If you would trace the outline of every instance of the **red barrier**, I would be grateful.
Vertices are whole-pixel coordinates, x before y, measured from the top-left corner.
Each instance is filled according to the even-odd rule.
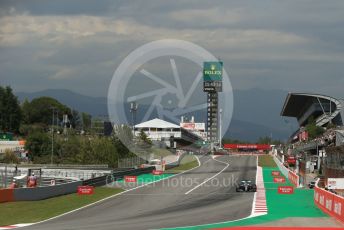
[[[335,218],[344,223],[344,198],[325,190],[315,186],[314,191],[314,201],[317,206],[323,211],[331,216],[335,217]]]
[[[289,171],[288,174],[288,178],[292,184],[294,184],[297,188],[299,184],[299,176],[297,175],[293,172]]]
[[[14,194],[13,189],[0,189],[0,203],[14,201]]]

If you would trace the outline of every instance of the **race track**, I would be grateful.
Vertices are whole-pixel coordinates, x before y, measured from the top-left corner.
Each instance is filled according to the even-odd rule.
[[[84,209],[38,224],[25,228],[26,229],[47,229],[51,230],[60,229],[119,229],[123,230],[128,229],[154,229],[205,224],[239,219],[249,216],[251,212],[254,193],[235,193],[235,182],[244,179],[249,179],[255,181],[257,156],[223,156],[213,159],[208,156],[200,158],[202,165],[199,167],[186,173],[133,190],[127,192]]]

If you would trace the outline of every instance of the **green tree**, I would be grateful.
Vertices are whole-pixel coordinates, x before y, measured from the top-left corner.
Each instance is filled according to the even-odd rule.
[[[152,143],[152,141],[151,141],[143,130],[140,130],[139,137],[139,139],[142,145],[144,145],[146,147],[151,147]]]
[[[19,163],[19,159],[14,152],[9,149],[6,149],[4,155],[4,156],[2,160],[3,163],[8,163],[17,164]]]
[[[249,141],[241,140],[226,138],[224,138],[222,142],[224,144],[245,144],[250,143]]]
[[[54,117],[55,116],[58,114],[57,120],[56,117],[55,117],[54,122],[61,121],[64,114],[71,116],[71,113],[69,108],[61,103],[55,99],[48,97],[41,97],[33,99],[30,103],[26,103],[22,106],[24,121],[28,124],[33,124],[40,123],[46,126],[52,125],[52,122],[53,108],[55,111]]]
[[[310,117],[307,122],[307,126],[306,124],[305,129],[308,133],[309,138],[312,139],[316,138],[316,137],[320,136],[325,132],[324,128],[317,126],[314,117]]]
[[[82,125],[81,123],[82,123],[79,112],[77,110],[73,110],[71,111],[70,122],[71,124],[74,129],[76,129],[80,130]]]
[[[81,115],[82,123],[84,132],[85,131],[89,131],[91,127],[91,124],[92,116],[88,114],[83,112]]]
[[[264,137],[260,137],[257,142],[259,144],[271,144],[272,143],[272,139],[270,137],[266,136]]]
[[[276,145],[283,144],[283,142],[279,140],[275,140],[270,137],[266,136],[264,137],[260,137],[257,142],[259,144],[265,144]]]
[[[51,153],[51,139],[48,135],[48,134],[41,132],[34,132],[30,134],[29,134],[26,139],[25,148],[29,153],[30,160],[35,160],[36,157],[41,157],[47,155]],[[57,150],[57,148],[55,148],[55,150],[54,155]]]
[[[79,163],[77,157],[80,153],[81,137],[76,135],[68,135],[68,138],[58,136],[56,139],[58,152],[57,151],[59,163],[67,164],[70,163]]]
[[[21,119],[22,114],[21,111],[17,97],[13,94],[12,90],[10,86],[4,87],[0,86],[0,128],[2,131],[9,132],[18,132],[19,130]]]

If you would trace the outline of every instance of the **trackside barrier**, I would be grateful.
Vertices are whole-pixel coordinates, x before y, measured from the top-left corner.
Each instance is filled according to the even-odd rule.
[[[125,175],[126,176],[136,176],[147,173],[152,173],[155,168],[153,165],[152,167],[142,168],[129,170],[117,172],[107,175],[90,179],[86,180],[83,181],[83,185],[99,186],[103,186],[107,184],[109,184],[117,180],[123,179]],[[187,155],[187,153],[182,153],[179,157],[177,161],[165,165],[165,170],[170,169],[179,166],[181,161],[183,157]]]
[[[344,198],[340,196],[330,192],[318,187],[318,180],[314,189],[314,201],[317,206],[324,212],[340,221],[344,224]]]
[[[172,162],[170,163],[165,165],[165,170],[168,170],[179,166],[183,158],[187,155],[189,154],[186,152],[185,152],[180,155],[179,156],[177,160],[178,161]]]
[[[273,158],[275,162],[279,169],[286,178],[288,178],[289,170],[280,162],[276,156],[273,156]]]
[[[151,173],[156,167],[146,167],[148,168],[143,168],[116,172],[112,174],[91,179],[83,181],[76,181],[68,183],[61,184],[53,186],[48,186],[32,188],[27,188],[5,189],[0,189],[0,203],[4,202],[15,201],[30,201],[41,200],[58,196],[63,195],[69,194],[77,192],[78,186],[84,185],[101,186],[105,185],[112,182],[116,180],[122,179],[124,176],[129,175],[133,176],[140,175],[146,173]]]
[[[77,187],[81,185],[83,181],[77,181],[75,182],[67,183],[54,186],[39,187],[33,188],[27,188],[5,189],[0,189],[0,203],[4,202],[19,201],[30,201],[41,200],[58,196],[67,194],[74,193],[77,191]]]
[[[52,186],[41,187],[31,188],[22,188],[14,189],[14,201],[32,201],[41,200],[58,196],[68,194],[74,193],[77,191],[77,187],[81,185],[82,185],[82,181],[78,181],[74,182],[68,183]]]
[[[276,156],[273,156],[273,158],[275,162],[279,169],[285,177],[289,179],[291,183],[295,185],[296,187],[300,187],[299,180],[299,176],[295,173],[286,168],[283,164],[283,163],[280,162]]]
[[[151,173],[155,168],[153,165],[152,167],[142,168],[130,170],[122,171],[113,173],[108,175],[95,178],[86,180],[83,181],[82,185],[100,186],[104,186],[105,185],[124,178],[124,176],[135,176],[147,173]]]
[[[0,203],[13,201],[14,199],[13,193],[13,189],[0,189]]]
[[[299,185],[299,176],[295,173],[291,171],[289,171],[288,174],[288,178],[292,184],[294,184],[297,188]]]

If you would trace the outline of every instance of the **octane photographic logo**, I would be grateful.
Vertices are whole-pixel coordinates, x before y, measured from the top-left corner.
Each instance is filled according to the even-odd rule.
[[[203,62],[219,62],[217,58],[205,49],[193,43],[181,40],[167,39],[150,42],[141,46],[133,51],[123,60],[115,71],[108,92],[108,111],[110,120],[117,128],[117,133],[122,143],[135,154],[147,160],[144,149],[134,141],[132,141],[132,134],[129,129],[123,130],[124,125],[129,125],[133,123],[138,124],[156,118],[171,122],[179,126],[181,116],[186,116],[189,118],[195,114],[203,113],[202,120],[197,120],[194,122],[199,122],[206,123],[207,99],[206,94],[203,90]],[[219,108],[222,112],[222,136],[225,134],[229,127],[233,111],[233,93],[231,83],[226,71],[223,67],[222,73],[223,91],[219,93]],[[133,119],[134,115],[130,113],[130,104],[134,102],[139,106],[135,112],[137,119]],[[182,67],[178,68],[179,63]],[[169,136],[166,140],[168,143]]]

